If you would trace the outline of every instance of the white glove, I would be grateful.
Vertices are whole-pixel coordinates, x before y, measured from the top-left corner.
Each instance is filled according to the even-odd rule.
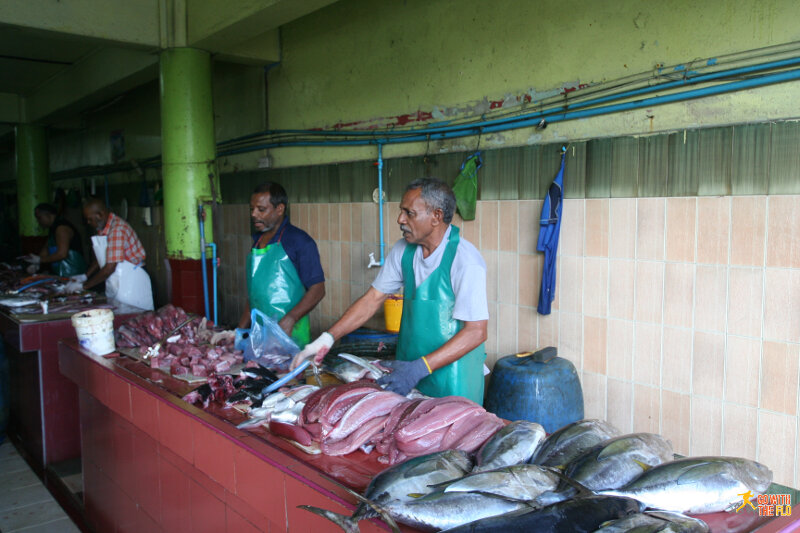
[[[321,363],[324,357],[328,352],[334,343],[334,338],[327,332],[323,332],[318,338],[311,343],[306,345],[303,350],[296,355],[293,360],[290,368],[293,369],[300,365],[305,359],[314,356],[313,364],[317,365]]]
[[[80,282],[84,282],[88,279],[86,275],[84,274],[77,274],[79,275],[74,275],[69,278],[71,280]]]
[[[26,272],[31,275],[35,274],[36,273],[38,269],[38,265],[36,264],[32,264],[27,267],[26,268]]]
[[[83,289],[83,283],[79,281],[69,281],[64,287],[64,294],[71,294],[81,292]]]
[[[30,253],[23,257],[23,261],[37,265],[41,263],[41,257],[37,254]]]

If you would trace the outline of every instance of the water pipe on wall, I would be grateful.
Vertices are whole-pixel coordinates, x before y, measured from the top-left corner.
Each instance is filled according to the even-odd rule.
[[[205,316],[207,320],[211,320],[209,305],[208,287],[207,278],[208,278],[206,260],[206,247],[204,225],[205,212],[202,204],[198,204],[199,231],[200,235],[201,257],[201,264],[204,304]]]
[[[368,268],[376,266],[383,266],[385,259],[384,219],[384,211],[383,180],[382,175],[383,167],[382,148],[383,144],[379,142],[377,145],[378,151],[377,167],[378,169],[378,194],[379,216],[379,221],[380,257],[380,261],[375,261],[374,255],[373,251],[369,253],[369,259]]]

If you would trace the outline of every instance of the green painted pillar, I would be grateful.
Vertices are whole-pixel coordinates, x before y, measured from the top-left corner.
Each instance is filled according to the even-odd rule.
[[[205,222],[207,242],[213,242],[211,212],[207,204],[212,198],[212,188],[219,196],[219,183],[215,158],[215,147],[211,73],[211,58],[209,52],[188,48],[176,48],[162,51],[160,59],[160,79],[164,213],[167,256],[172,259],[200,259],[201,255],[197,207],[199,202],[206,202],[207,217]]]
[[[34,209],[37,204],[49,201],[49,165],[45,127],[29,124],[18,124],[16,128],[16,157],[19,224],[19,234],[24,237],[33,237],[45,234],[39,226],[34,214]]]

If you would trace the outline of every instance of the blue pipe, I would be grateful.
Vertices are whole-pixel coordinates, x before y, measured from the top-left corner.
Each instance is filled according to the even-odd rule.
[[[218,323],[218,301],[217,278],[218,274],[217,269],[218,269],[217,260],[217,244],[212,242],[207,244],[212,250],[212,257],[213,279],[213,303],[214,319],[213,321],[216,326]]]
[[[517,117],[511,122],[496,123],[488,126],[483,126],[479,123],[466,126],[458,130],[431,134],[415,134],[400,138],[390,137],[377,138],[375,131],[371,133],[372,138],[335,141],[326,140],[320,141],[302,141],[298,142],[284,141],[267,143],[220,152],[221,156],[279,147],[304,146],[359,146],[377,144],[390,144],[408,142],[421,142],[430,139],[448,139],[536,126],[544,118],[549,123],[590,117],[704,97],[711,96],[778,83],[800,79],[800,68],[779,73],[693,90],[579,111],[547,112]],[[323,134],[320,132],[305,132],[309,134]]]
[[[728,77],[749,74],[775,68],[783,68],[800,64],[800,57],[774,61],[751,66],[726,70],[700,76],[698,72],[689,72],[679,80],[627,91],[572,104],[557,107],[551,110],[532,113],[517,116],[485,121],[468,125],[451,125],[447,122],[443,122],[441,127],[414,129],[395,129],[379,133],[387,137],[398,137],[406,135],[412,135],[441,133],[451,131],[460,131],[465,128],[478,126],[487,127],[499,124],[512,123],[529,118],[539,118],[560,111],[583,108],[611,101],[623,99],[677,87],[712,81]],[[270,130],[241,137],[219,143],[218,147],[260,136],[280,134],[299,134],[333,136],[375,137],[377,132],[373,131],[311,130],[301,130],[288,129],[284,130]],[[360,144],[375,144],[368,142]]]
[[[207,320],[211,319],[210,315],[207,279],[208,278],[206,260],[206,248],[204,228],[203,209],[203,205],[198,205],[198,211],[201,247],[201,265],[203,289],[205,316]]]
[[[380,259],[379,266],[384,266],[385,250],[384,227],[384,214],[383,210],[384,206],[383,193],[383,178],[382,174],[383,172],[382,143],[378,143],[378,158],[377,162],[378,172],[379,218],[380,242]]]

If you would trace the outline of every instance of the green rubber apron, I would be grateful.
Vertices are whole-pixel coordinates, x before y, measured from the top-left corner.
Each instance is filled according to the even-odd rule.
[[[64,259],[54,262],[50,264],[50,269],[52,273],[62,277],[68,277],[85,273],[87,268],[85,261],[82,255],[76,251],[70,248],[67,255]],[[47,243],[48,247],[48,253],[53,254],[58,250],[54,236],[50,236]]]
[[[295,268],[280,242],[267,245],[265,248],[252,248],[247,260],[247,273],[248,291],[250,306],[261,311],[276,321],[281,319],[300,302],[305,293],[305,289]],[[310,342],[310,323],[307,315],[295,323],[291,336],[301,348]]]
[[[413,257],[418,245],[408,245],[403,253],[402,268],[404,283],[403,309],[396,356],[398,360],[411,361],[433,352],[453,337],[463,326],[462,322],[453,318],[455,298],[450,278],[450,272],[459,241],[459,228],[451,225],[451,231],[440,265],[417,288],[413,267]],[[454,395],[462,396],[482,405],[484,389],[483,365],[486,355],[482,344],[456,361],[439,369],[419,382],[417,388],[424,394],[435,397]]]

